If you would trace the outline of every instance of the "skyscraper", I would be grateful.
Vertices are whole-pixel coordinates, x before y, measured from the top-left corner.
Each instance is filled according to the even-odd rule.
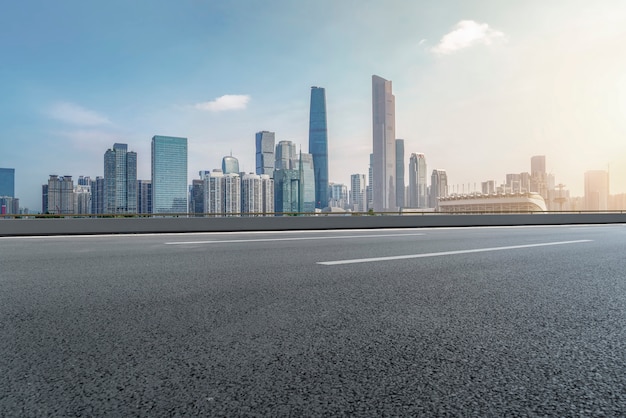
[[[266,174],[272,177],[275,166],[275,133],[267,131],[256,132],[255,142],[256,140],[256,174],[261,175]]]
[[[309,152],[312,156],[313,160],[315,183],[315,206],[318,208],[324,208],[328,206],[328,148],[327,125],[326,100],[324,87],[311,87],[310,108],[309,139]]]
[[[404,174],[405,176],[404,153],[404,139],[396,139],[395,143],[396,177],[396,205],[399,209],[405,206],[404,198],[405,190],[405,181]]]
[[[300,153],[299,167],[301,184],[300,189],[301,195],[299,200],[300,202],[299,212],[315,212],[316,204],[319,200],[317,200],[316,193],[317,178],[315,178],[315,169],[314,156],[307,153]]]
[[[351,174],[350,193],[350,206],[354,212],[367,212],[366,203],[366,176],[363,174]]]
[[[15,168],[0,168],[0,196],[15,197]]]
[[[372,79],[373,161],[373,206],[375,211],[395,210],[397,206],[395,189],[396,185],[395,177],[396,173],[395,142],[395,98],[392,92],[392,82],[373,74]]]
[[[223,201],[224,201],[222,180],[223,178],[223,171],[216,169],[211,172],[204,175],[204,183],[205,189],[204,193],[205,201],[205,212],[212,214],[217,214],[221,215],[223,212]]]
[[[369,156],[368,179],[366,190],[366,198],[367,210],[373,209],[373,155],[371,152]]]
[[[107,150],[104,155],[104,205],[105,213],[137,213],[137,154],[134,152],[129,152],[126,144],[115,143],[112,149]]]
[[[153,136],[151,146],[152,205],[153,213],[187,213],[187,138],[163,136]]]
[[[409,206],[412,208],[428,208],[427,195],[427,167],[425,157],[425,155],[421,153],[412,153],[410,157],[409,168]]]
[[[95,180],[91,179],[90,181],[91,195],[91,202],[92,206],[91,213],[94,214],[103,214],[105,208],[104,204],[105,196],[104,190],[105,184],[104,178],[101,176],[97,176]]]
[[[239,174],[239,160],[231,155],[223,157],[222,162],[222,171],[224,175],[235,173],[235,174]]]
[[[138,180],[137,191],[138,200],[137,207],[138,213],[143,214],[148,214],[152,213],[152,185],[150,180]]]
[[[292,141],[284,140],[278,143],[276,147],[275,158],[275,170],[284,170],[297,169],[297,161],[296,146]]]
[[[257,214],[263,212],[263,187],[261,175],[249,173],[244,175],[241,180],[242,210],[242,214]]]
[[[434,208],[438,208],[438,198],[447,196],[448,192],[448,188],[447,175],[445,170],[440,169],[436,169],[432,171],[431,180],[431,191],[430,206]]]
[[[239,215],[241,212],[241,179],[238,173],[227,173],[222,178],[222,186],[224,194],[224,200],[223,213],[232,215],[235,214]]]
[[[45,199],[47,206],[45,212],[52,214],[72,214],[74,210],[74,186],[72,176],[66,176],[50,175],[47,187],[42,189],[42,192],[46,194]],[[43,195],[41,200],[44,200]]]
[[[274,173],[274,209],[276,213],[291,212],[300,212],[300,172],[296,169],[277,169]]]
[[[547,200],[547,182],[546,161],[546,157],[542,155],[531,157],[531,166],[530,191],[533,192],[538,193]]]

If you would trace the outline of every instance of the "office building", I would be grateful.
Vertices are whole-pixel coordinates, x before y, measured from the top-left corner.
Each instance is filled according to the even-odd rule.
[[[428,207],[427,182],[427,167],[424,153],[412,153],[410,157],[409,166],[409,207],[423,209]]]
[[[148,214],[152,213],[152,184],[150,180],[138,180],[137,189],[137,212],[141,214]]]
[[[261,131],[256,133],[255,139],[256,147],[256,174],[261,175],[265,174],[271,176],[272,178],[275,166],[275,132]]]
[[[345,209],[349,208],[349,200],[348,189],[346,185],[341,183],[330,183],[329,186],[330,191],[329,202],[329,207],[334,208],[338,208]]]
[[[436,169],[432,171],[431,180],[431,184],[430,188],[431,192],[430,201],[430,206],[434,208],[438,207],[439,198],[447,197],[448,193],[448,184],[446,171],[441,169]]]
[[[189,211],[191,213],[197,214],[201,214],[205,213],[204,183],[204,179],[193,179],[192,184],[190,188]]]
[[[313,162],[315,182],[315,207],[320,208],[324,208],[328,206],[328,185],[329,181],[328,166],[328,144],[327,121],[326,102],[325,89],[321,87],[316,87],[311,87],[310,106],[309,141],[309,152],[312,156]]]
[[[584,178],[584,194],[585,210],[594,211],[603,211],[608,210],[609,192],[609,175],[607,171],[599,170],[585,171]]]
[[[300,171],[296,169],[277,169],[274,173],[274,211],[277,213],[300,212]]]
[[[120,213],[137,213],[137,154],[134,152],[129,152],[126,144],[115,143],[112,149],[107,150],[104,155],[104,207],[105,213],[115,214]]]
[[[42,191],[45,196],[42,196],[42,202],[45,202],[46,207],[42,208],[44,213],[55,214],[72,214],[74,210],[74,186],[72,176],[66,176],[50,175],[48,182],[47,187],[42,187]]]
[[[276,147],[275,158],[275,170],[289,170],[298,169],[297,164],[297,156],[295,143],[286,140],[284,141],[280,141]]]
[[[105,213],[105,181],[103,176],[97,176],[95,180],[91,179],[89,184],[91,192],[91,214],[101,214]]]
[[[327,202],[327,200],[317,200],[316,191],[317,191],[316,187],[318,184],[317,178],[315,178],[315,165],[314,156],[307,153],[300,153],[299,166],[301,186],[300,187],[300,212],[315,212],[316,206],[316,202],[320,201],[323,202]]]
[[[163,136],[153,136],[151,145],[152,205],[153,213],[157,214],[164,213],[186,213],[188,208],[187,201],[188,196],[187,185],[187,138]]]
[[[0,168],[0,196],[11,197],[15,197],[15,168]]]
[[[231,174],[236,173],[234,174],[239,174],[240,170],[239,169],[239,164],[238,159],[230,155],[231,156],[227,156],[223,157],[222,162],[222,171],[224,175]]]
[[[392,82],[373,74],[372,79],[372,105],[373,139],[373,207],[376,212],[395,211],[397,206],[396,197],[396,183],[395,179],[396,173],[395,140],[395,98],[392,92]]]
[[[369,156],[368,177],[368,181],[366,191],[367,210],[373,210],[373,152]]]
[[[366,191],[366,176],[363,174],[351,174],[350,191],[350,206],[353,212],[367,212]]]
[[[257,174],[248,173],[250,174],[244,174],[241,180],[241,186],[242,204],[241,206],[243,215],[254,216],[263,212],[263,186],[261,176]]]
[[[396,139],[395,144],[395,155],[396,171],[395,175],[396,185],[396,207],[401,208],[405,206],[404,196],[405,194],[405,175],[404,152],[404,139]]]

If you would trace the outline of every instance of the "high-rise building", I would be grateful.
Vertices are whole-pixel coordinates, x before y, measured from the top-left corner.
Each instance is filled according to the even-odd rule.
[[[260,175],[265,174],[269,175],[271,177],[273,176],[275,160],[275,132],[261,131],[256,133],[255,142],[256,140],[256,174]]]
[[[285,140],[279,142],[276,147],[275,158],[275,170],[287,170],[298,169],[297,164],[297,158],[295,142]]]
[[[188,208],[187,201],[188,194],[187,187],[187,138],[164,136],[153,136],[151,145],[152,207],[154,214],[165,213],[186,213]]]
[[[324,200],[318,200],[316,187],[318,184],[317,178],[315,178],[315,161],[313,155],[305,153],[300,153],[299,167],[301,184],[300,189],[301,196],[300,197],[300,212],[315,212],[316,202],[324,202]]]
[[[585,210],[597,211],[608,210],[609,190],[609,175],[607,171],[599,170],[585,171],[584,180],[584,190]]]
[[[446,197],[448,194],[448,184],[446,171],[441,169],[436,169],[432,171],[431,180],[431,191],[430,206],[434,208],[438,208],[438,198],[442,197]]]
[[[410,157],[409,166],[409,206],[412,208],[428,208],[427,183],[427,167],[425,157],[425,155],[421,153],[412,153]]]
[[[193,179],[192,184],[190,189],[189,210],[190,213],[199,214],[205,213],[205,206],[204,189],[204,179]]]
[[[397,206],[395,189],[396,185],[395,177],[396,173],[395,142],[395,98],[392,92],[392,82],[375,75],[372,75],[373,152],[373,207],[376,212],[395,210]]]
[[[15,197],[15,168],[0,168],[0,196]]]
[[[129,152],[126,144],[115,143],[112,149],[107,150],[104,155],[104,196],[105,213],[137,213],[137,154],[134,152]]]
[[[42,189],[42,192],[45,193],[45,197],[41,199],[46,201],[47,208],[45,208],[44,213],[55,214],[72,214],[74,210],[74,186],[72,176],[66,176],[50,175],[47,187]]]
[[[105,207],[104,203],[105,199],[105,194],[104,190],[105,186],[105,181],[103,176],[97,176],[95,180],[91,179],[90,178],[91,201],[92,206],[91,211],[92,214],[101,214],[105,213]]]
[[[262,201],[262,212],[265,214],[270,214],[274,212],[274,205],[275,201],[274,196],[274,180],[267,174],[261,175],[263,200]]]
[[[89,185],[83,185],[79,184],[74,187],[73,212],[75,214],[90,214],[92,205],[91,204],[91,191]]]
[[[19,199],[17,198],[6,196],[0,196],[0,214],[5,215],[9,215],[20,214]]]
[[[310,109],[309,138],[309,153],[312,154],[315,180],[315,207],[320,208],[324,208],[328,206],[328,184],[329,180],[328,167],[328,143],[326,102],[325,89],[321,87],[311,86]]]
[[[150,180],[138,180],[137,191],[137,209],[138,213],[143,214],[148,214],[152,213],[152,184]]]
[[[239,174],[239,160],[231,155],[223,157],[222,162],[222,171],[224,175],[235,173],[235,174]]]
[[[352,174],[351,177],[350,200],[350,206],[354,212],[367,212],[366,191],[366,176],[363,174]]]
[[[404,139],[396,139],[395,144],[395,153],[396,171],[395,175],[396,181],[396,207],[401,208],[405,206],[404,196],[405,192],[405,175],[404,152]]]
[[[329,202],[329,207],[345,209],[349,207],[349,202],[348,189],[345,184],[337,183],[330,183],[329,186],[330,191]]]
[[[222,186],[224,194],[224,200],[223,213],[231,216],[234,214],[239,215],[241,212],[241,179],[238,173],[227,173],[222,178]]]
[[[299,212],[300,210],[300,171],[296,169],[277,169],[274,173],[274,209],[276,213]]]
[[[204,185],[205,189],[204,193],[205,201],[205,211],[210,214],[221,215],[223,212],[223,204],[224,200],[223,191],[223,184],[222,180],[224,176],[222,171],[220,169],[216,169],[211,172],[204,175]]]
[[[531,157],[531,169],[530,176],[531,174],[530,182],[531,180],[530,189],[531,192],[539,193],[545,199],[547,199],[547,190],[548,190],[546,166],[546,157],[542,155]]]
[[[249,173],[244,175],[241,181],[242,211],[244,215],[254,214],[255,215],[263,212],[263,187],[261,175]]]
[[[487,195],[496,193],[496,184],[495,180],[490,180],[481,183],[481,190],[482,194]]]

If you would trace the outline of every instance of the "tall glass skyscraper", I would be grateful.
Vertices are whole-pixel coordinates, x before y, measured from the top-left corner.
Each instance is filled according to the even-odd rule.
[[[392,82],[373,74],[372,79],[373,150],[373,203],[374,211],[382,211],[395,210],[397,206],[396,197],[396,183],[395,178],[396,174],[395,141],[395,98],[392,92]]]
[[[224,175],[231,174],[239,174],[239,160],[231,155],[223,157],[222,162],[222,171]]]
[[[304,212],[315,212],[316,204],[316,187],[315,168],[313,156],[311,154],[301,153],[299,166],[301,185],[300,190],[301,194],[300,199],[300,207],[299,211]]]
[[[409,206],[412,208],[427,208],[427,167],[425,157],[425,155],[421,153],[412,153],[410,157],[409,168]]]
[[[275,149],[275,133],[267,131],[256,132],[255,140],[256,148],[256,174],[260,175],[265,174],[273,177],[275,159],[274,155]]]
[[[296,145],[292,141],[284,140],[278,143],[276,147],[275,158],[275,170],[281,170],[298,169],[297,162]]]
[[[187,201],[188,196],[187,185],[187,138],[163,136],[153,136],[151,146],[152,206],[153,213],[157,214],[162,213],[186,213],[188,208]]]
[[[0,196],[15,197],[15,168],[0,168]]]
[[[326,104],[325,89],[321,87],[316,87],[311,87],[310,112],[309,139],[309,152],[313,158],[313,165],[315,169],[315,200],[317,208],[324,208],[328,206],[328,185],[329,181],[328,166],[328,145]]]
[[[442,197],[446,197],[448,194],[448,189],[447,174],[445,170],[441,169],[436,169],[432,171],[431,180],[431,189],[430,206],[434,208],[438,208],[438,204],[439,202],[438,198]]]
[[[115,143],[112,149],[106,151],[104,157],[104,207],[105,213],[137,213],[137,154],[134,152],[128,152],[127,144]]]

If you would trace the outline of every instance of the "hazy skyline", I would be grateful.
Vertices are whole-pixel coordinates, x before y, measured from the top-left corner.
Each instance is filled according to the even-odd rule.
[[[350,185],[350,174],[367,174],[372,144],[371,75],[376,74],[392,81],[396,104],[396,136],[405,140],[405,155],[425,153],[429,169],[445,168],[450,185],[474,183],[492,179],[502,183],[506,173],[530,172],[530,156],[545,154],[547,169],[576,196],[584,195],[584,171],[610,168],[610,193],[626,192],[626,59],[620,53],[626,40],[626,2],[615,0],[587,2],[577,0],[509,2],[489,1],[300,1],[239,1],[221,3],[199,0],[88,3],[62,0],[57,2],[32,1],[6,4],[0,17],[0,77],[3,95],[0,105],[0,167],[16,168],[16,194],[23,207],[39,210],[41,189],[50,174],[102,176],[104,152],[115,143],[126,143],[137,155],[138,179],[150,179],[150,140],[155,134],[189,138],[188,184],[201,171],[220,167],[222,157],[232,152],[244,172],[255,172],[255,133],[264,130],[276,132],[276,141],[291,140],[307,152],[310,86],[326,88],[330,181]]]

